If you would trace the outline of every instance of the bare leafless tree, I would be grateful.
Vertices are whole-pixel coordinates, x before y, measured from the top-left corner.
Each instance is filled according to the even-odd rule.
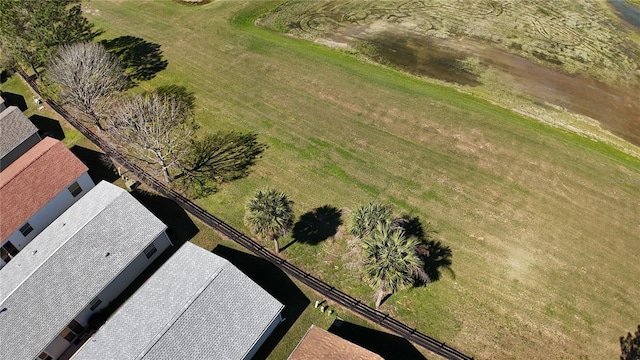
[[[108,130],[111,136],[129,156],[160,168],[165,181],[170,182],[173,178],[170,173],[189,152],[191,138],[195,129],[192,113],[177,98],[152,93],[125,99],[120,103],[112,116],[108,119]]]
[[[110,106],[111,96],[124,88],[127,82],[124,72],[117,57],[107,52],[102,44],[91,42],[83,42],[61,46],[57,54],[51,58],[48,68],[48,76],[52,82],[60,86],[62,100],[68,103],[90,119],[99,129],[103,129],[101,120],[107,112]]]

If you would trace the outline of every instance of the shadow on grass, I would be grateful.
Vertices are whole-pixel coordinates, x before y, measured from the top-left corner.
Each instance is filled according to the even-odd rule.
[[[335,235],[339,227],[342,223],[341,217],[341,213],[339,209],[330,205],[325,205],[314,209],[302,215],[298,221],[294,225],[292,232],[293,241],[286,245],[285,248],[289,246],[294,242],[305,243],[311,245],[315,245]]]
[[[173,244],[179,247],[180,246],[194,237],[200,231],[185,211],[176,203],[170,199],[156,194],[137,189],[130,193],[152,213],[164,223],[168,228],[167,232]]]
[[[3,91],[2,96],[5,100],[7,106],[15,106],[19,108],[23,112],[27,110],[28,108],[25,98],[22,95],[9,92],[4,92]]]
[[[141,38],[127,35],[118,37],[110,40],[102,40],[101,42],[109,52],[117,56],[129,77],[133,83],[152,79],[159,72],[165,69],[168,64],[167,60],[162,59],[162,52],[160,49],[161,45],[147,41]]]
[[[625,360],[635,360],[640,359],[640,325],[638,325],[637,329],[634,333],[628,332],[626,336],[621,336],[619,339],[621,350],[621,354],[620,359]]]
[[[29,119],[38,129],[41,137],[47,136],[59,140],[64,140],[65,136],[64,132],[61,126],[59,121],[46,117],[39,115],[32,115]]]
[[[103,153],[77,145],[75,145],[69,150],[77,157],[89,168],[88,174],[96,184],[103,180],[111,183],[117,180],[119,177],[111,164],[110,160],[103,160],[108,159]]]
[[[0,84],[2,84],[6,82],[11,75],[7,69],[3,69],[1,70],[0,71]]]
[[[224,246],[219,245],[214,248],[212,252],[228,260],[235,266],[284,305],[282,316],[285,320],[277,326],[275,330],[252,359],[265,359],[269,355],[310,303],[310,301],[306,296],[287,275],[274,265],[267,261],[250,254]]]
[[[401,221],[401,226],[405,229],[405,234],[409,237],[414,236],[420,240],[420,244],[416,249],[418,254],[424,263],[424,270],[432,282],[440,280],[443,271],[447,272],[455,279],[455,274],[451,268],[452,262],[452,251],[450,247],[443,244],[439,241],[432,237],[438,232],[429,228],[425,229],[418,217],[409,218],[405,216]]]
[[[381,356],[386,360],[426,360],[426,358],[416,347],[403,337],[372,329],[344,321],[337,318],[328,330],[331,333],[371,351]]]

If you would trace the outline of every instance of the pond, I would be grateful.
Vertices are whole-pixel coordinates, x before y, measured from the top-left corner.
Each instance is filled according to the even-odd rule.
[[[609,0],[610,5],[613,7],[617,15],[622,19],[634,27],[635,27],[637,31],[640,31],[640,7],[632,4],[625,0]]]

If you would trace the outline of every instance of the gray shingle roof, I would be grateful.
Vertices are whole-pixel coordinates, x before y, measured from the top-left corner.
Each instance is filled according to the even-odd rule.
[[[0,315],[0,354],[7,359],[32,359],[51,342],[70,321],[74,318],[136,257],[160,234],[165,230],[166,226],[127,192],[109,183],[101,182],[45,229],[20,253],[1,270],[0,292],[1,308],[7,308]]]
[[[283,305],[226,260],[190,243],[186,243],[142,286],[74,356],[73,360],[94,360],[108,353],[112,358],[121,360],[134,359],[243,359],[282,310]]]
[[[10,106],[0,113],[0,158],[4,157],[15,148],[35,133],[37,133],[38,130],[33,124],[22,112],[20,109],[15,106]]]

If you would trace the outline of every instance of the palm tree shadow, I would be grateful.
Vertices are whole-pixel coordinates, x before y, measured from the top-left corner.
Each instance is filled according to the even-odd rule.
[[[400,225],[405,231],[406,237],[415,237],[420,240],[420,244],[415,248],[424,265],[424,270],[431,282],[437,281],[441,279],[443,270],[455,278],[455,274],[451,267],[452,263],[452,251],[450,247],[443,244],[432,237],[438,232],[429,226],[426,230],[418,217],[412,217],[404,216],[400,221]]]
[[[162,52],[160,49],[161,45],[147,41],[138,37],[128,35],[118,37],[114,39],[101,41],[107,50],[118,57],[123,67],[131,80],[133,86],[137,82],[149,80],[153,78],[159,72],[166,69],[169,61],[162,59]]]
[[[292,236],[293,240],[284,247],[290,246],[293,242],[305,243],[311,245],[315,245],[335,235],[342,222],[340,209],[329,205],[324,205],[303,214],[300,218],[294,225],[292,232]]]

